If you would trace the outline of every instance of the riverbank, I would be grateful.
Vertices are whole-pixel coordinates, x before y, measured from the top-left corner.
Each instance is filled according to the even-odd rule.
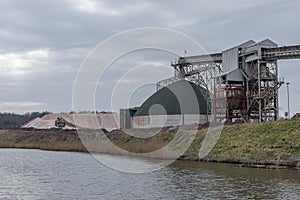
[[[226,125],[217,143],[210,153],[200,161],[215,162],[233,163],[242,166],[272,168],[300,168],[300,119],[292,119],[273,122],[262,123]],[[23,148],[47,150],[60,151],[74,151],[87,152],[76,131],[71,131],[55,129],[49,130],[0,130],[0,148]],[[161,129],[155,136],[145,139],[133,137],[125,134],[120,130],[105,133],[112,142],[121,148],[131,152],[142,153],[154,151],[166,145],[173,139],[177,129],[176,127],[169,127]],[[207,126],[201,126],[198,131],[194,140],[188,150],[179,159],[184,160],[199,161],[198,153],[207,131]],[[86,130],[87,137],[96,144],[99,144],[97,137],[94,131]],[[108,148],[107,151],[100,153],[115,153]],[[148,130],[131,130],[137,132],[144,132]]]

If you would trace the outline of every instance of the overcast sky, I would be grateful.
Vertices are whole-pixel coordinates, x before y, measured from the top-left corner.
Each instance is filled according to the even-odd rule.
[[[214,0],[166,1],[144,0],[128,1],[124,0],[114,1],[72,0],[0,0],[0,112],[14,112],[21,113],[29,111],[38,111],[67,112],[72,109],[72,90],[77,71],[86,56],[97,44],[114,35],[129,29],[147,27],[158,27],[174,29],[190,36],[203,46],[209,52],[214,53],[251,39],[258,41],[269,38],[282,46],[285,45],[300,44],[300,27],[298,26],[300,17],[300,1],[290,0]],[[290,83],[292,113],[300,112],[300,89],[296,86],[300,83],[299,76],[300,60],[279,61],[279,74]],[[174,55],[149,51],[138,52],[135,56],[128,56],[115,63],[114,73],[118,74],[120,68],[148,60],[165,66],[169,65]],[[153,81],[172,76],[172,68],[164,67],[155,69],[135,72],[138,78],[153,77]],[[155,84],[150,84],[138,90],[129,101],[131,106],[140,104],[155,91]],[[112,88],[107,85],[107,91],[102,91],[96,94],[96,109],[110,111],[111,107],[106,96]],[[280,90],[280,109],[281,113],[287,110],[286,91],[286,84]],[[134,83],[135,79],[130,78],[128,82]],[[183,47],[182,51],[190,51]]]

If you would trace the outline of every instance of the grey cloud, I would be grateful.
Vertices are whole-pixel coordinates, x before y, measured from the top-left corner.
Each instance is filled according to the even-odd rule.
[[[299,35],[300,29],[297,25],[300,17],[299,10],[300,2],[291,0],[282,1],[278,0],[247,0],[243,1],[237,0],[222,1],[216,0],[164,1],[154,0],[126,1],[122,0],[110,1],[36,0],[19,1],[15,0],[0,1],[0,56],[11,53],[21,55],[28,52],[43,49],[49,49],[49,57],[45,59],[37,59],[28,67],[29,73],[23,76],[0,74],[0,101],[11,101],[44,102],[42,109],[50,109],[54,111],[67,111],[71,109],[73,83],[80,65],[89,52],[100,42],[115,34],[128,29],[147,26],[155,26],[175,29],[192,37],[202,45],[209,52],[218,52],[250,39],[259,40],[266,38],[270,38],[282,45],[299,44]],[[142,61],[170,63],[175,56],[165,56],[158,54],[147,53],[120,59],[110,71],[111,79],[118,79],[124,71]],[[292,83],[296,84],[298,76],[295,72],[298,62],[286,61],[280,63],[280,74],[289,78]],[[79,10],[79,3],[92,1],[92,12],[88,12],[89,4],[85,9]],[[99,108],[103,109],[107,108],[107,97],[103,98],[99,95]],[[300,94],[299,89],[291,84],[291,91],[296,99],[296,94]],[[280,95],[282,110],[286,109],[284,96]],[[300,106],[295,103],[293,107],[294,111],[300,110]],[[105,94],[111,94],[111,87],[106,87]],[[155,77],[158,72],[154,72],[146,75]],[[0,66],[2,72],[6,66]],[[283,87],[281,91],[283,95],[285,91]],[[114,80],[107,80],[108,84]]]

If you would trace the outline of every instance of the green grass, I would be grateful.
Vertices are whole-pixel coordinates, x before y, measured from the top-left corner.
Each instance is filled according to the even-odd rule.
[[[209,161],[241,163],[263,164],[282,165],[300,166],[300,119],[293,119],[289,120],[283,120],[274,122],[239,124],[225,126],[219,139],[212,150],[203,160]],[[31,132],[21,131],[12,131],[0,130],[0,147],[23,148],[37,148],[51,150],[62,150],[85,151],[84,148],[76,134],[71,134],[63,132],[55,133],[48,131],[35,131]],[[151,138],[137,138],[117,131],[109,134],[111,141],[120,147],[129,151],[138,153],[151,152],[159,149],[167,145],[170,141],[174,141],[175,134],[173,130],[161,129],[163,130]],[[181,158],[188,160],[199,160],[199,151],[207,132],[207,129],[200,129],[197,133],[190,147]],[[186,137],[176,137],[176,142],[182,141]],[[191,134],[188,130],[178,134]],[[93,137],[91,136],[92,141],[94,141]],[[180,146],[175,147],[180,149]]]
[[[208,156],[204,159],[209,161],[246,163],[279,164],[289,164],[293,165],[298,162],[300,162],[300,119],[293,119],[291,120],[285,120],[273,122],[260,123],[254,123],[225,126],[217,143]],[[200,130],[197,135],[197,136],[192,145],[186,153],[188,155],[195,158],[198,156],[198,152],[202,141],[205,130]]]

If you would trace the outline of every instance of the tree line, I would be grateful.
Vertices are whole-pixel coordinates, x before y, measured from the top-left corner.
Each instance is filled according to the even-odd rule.
[[[50,114],[50,112],[45,111],[43,112],[34,112],[22,114],[10,113],[1,113],[0,111],[0,129],[18,129],[27,122],[33,119],[38,117],[42,117],[47,114]]]
[[[47,114],[51,114],[52,112],[45,111],[43,112],[32,112],[23,114],[9,113],[1,113],[0,111],[0,129],[17,129],[21,128],[21,126],[33,119],[40,117],[40,118]],[[101,114],[99,113],[104,114],[112,113],[113,112],[99,111],[81,111],[77,112],[73,111],[70,111],[68,114],[92,114],[94,113]],[[59,114],[67,114],[63,112]]]

